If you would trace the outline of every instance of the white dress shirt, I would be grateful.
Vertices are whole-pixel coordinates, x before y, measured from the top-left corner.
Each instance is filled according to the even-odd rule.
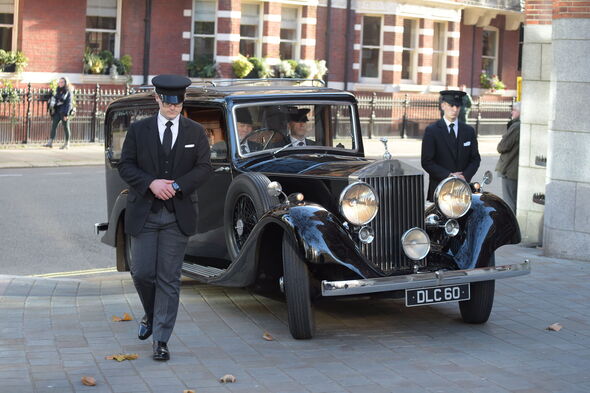
[[[443,118],[447,126],[447,130],[450,134],[450,125],[451,123],[454,124],[453,129],[455,136],[456,137],[458,137],[458,121],[456,120],[453,122],[448,121],[444,116]]]
[[[180,114],[175,118],[171,120],[166,119],[166,118],[159,113],[157,118],[159,135],[161,144],[163,141],[164,133],[166,128],[166,124],[168,121],[172,121],[173,123],[171,127],[172,135],[172,144],[171,148],[173,148],[178,135],[179,123]]]
[[[303,144],[302,146],[306,146],[306,142],[304,137],[304,139],[299,139],[292,137],[294,136],[289,135],[292,146],[301,146],[300,143],[304,143]]]

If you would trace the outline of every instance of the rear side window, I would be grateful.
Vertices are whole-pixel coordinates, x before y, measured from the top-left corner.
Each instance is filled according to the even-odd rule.
[[[109,148],[111,152],[111,160],[119,160],[121,155],[122,146],[128,131],[129,127],[132,123],[154,115],[157,113],[157,108],[131,108],[127,109],[119,109],[113,111],[107,123],[107,134],[106,138],[107,142],[107,148]]]

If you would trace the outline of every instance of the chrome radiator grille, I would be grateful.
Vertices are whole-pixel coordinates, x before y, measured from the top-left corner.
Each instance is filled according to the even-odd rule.
[[[424,188],[422,175],[412,175],[409,176],[371,177],[360,179],[373,187],[379,198],[379,211],[375,219],[369,225],[375,230],[375,240],[369,244],[361,244],[361,250],[366,257],[386,274],[412,269],[416,262],[406,257],[401,246],[401,237],[406,230],[415,227],[424,228]]]

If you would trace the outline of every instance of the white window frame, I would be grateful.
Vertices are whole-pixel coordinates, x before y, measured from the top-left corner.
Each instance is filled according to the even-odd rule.
[[[294,6],[287,6],[284,4],[281,5],[281,13],[283,8],[292,8],[297,10],[295,40],[286,40],[280,39],[280,30],[282,27],[279,29],[279,37],[280,41],[279,44],[285,42],[290,42],[292,45],[293,43],[295,55],[290,59],[299,60],[301,56],[301,28],[302,8]],[[280,53],[279,56],[280,58]],[[282,23],[282,19],[281,22]]]
[[[440,32],[442,36],[440,38],[442,45],[440,49],[436,53],[440,53],[440,75],[441,79],[431,79],[431,83],[436,84],[445,84],[446,80],[447,62],[448,32],[448,24],[444,21],[434,21],[434,24],[442,24]],[[434,61],[434,56],[435,52],[434,48],[434,38],[435,40],[434,32],[435,30],[433,25],[433,59]],[[432,76],[434,73],[435,65],[433,61],[432,68]]]
[[[412,48],[407,48],[403,47],[402,54],[402,68],[403,66],[403,52],[408,50],[411,51],[410,63],[411,67],[410,78],[408,79],[402,79],[402,82],[407,83],[416,83],[417,79],[418,57],[419,36],[418,32],[419,20],[412,18],[404,18],[403,21],[409,20],[412,24],[413,36],[411,38],[412,44]],[[402,46],[403,44],[403,34],[405,34],[405,26],[404,28],[404,32],[402,32]],[[402,69],[402,76],[403,74],[403,67]]]
[[[381,83],[382,70],[383,60],[383,51],[384,31],[384,19],[383,15],[362,14],[362,18],[363,17],[361,26],[360,43],[359,66],[359,81],[366,83]],[[364,48],[371,49],[379,49],[379,53],[378,68],[377,77],[363,77],[362,74],[362,53]],[[364,36],[363,38],[364,33],[365,17],[375,17],[380,18],[380,29],[379,46],[369,45],[363,45]]]
[[[115,46],[113,55],[116,59],[120,57],[120,47],[121,27],[122,5],[122,0],[117,0],[116,30],[109,29],[105,29],[85,28],[85,35],[87,32],[110,33],[115,33]],[[88,16],[86,12],[85,16]]]
[[[264,2],[255,3],[257,2],[242,2],[241,5],[249,4],[258,5],[258,27],[257,36],[254,40],[249,37],[245,40],[255,41],[255,52],[254,57],[262,57],[262,44],[263,26],[263,22]],[[240,42],[242,41],[242,37],[240,33]],[[240,20],[240,27],[242,24]],[[239,48],[239,42],[238,45]]]
[[[19,5],[19,0],[14,0],[13,3],[13,12],[12,10],[13,18],[13,23],[11,24],[0,24],[0,27],[7,28],[11,28],[12,30],[11,48],[8,50],[12,51],[16,50],[17,47],[18,31],[17,25],[18,21],[19,13],[18,15]]]
[[[482,36],[482,52],[483,50],[483,32],[488,31],[494,32],[495,36],[495,41],[494,56],[487,56],[481,55],[482,63],[482,70],[483,68],[483,59],[493,59],[493,70],[492,75],[498,75],[498,61],[499,39],[499,29],[494,27],[488,26],[483,29]]]
[[[191,23],[191,34],[190,53],[190,57],[193,61],[195,60],[194,45],[196,38],[214,38],[213,53],[213,61],[216,61],[217,53],[217,41],[216,37],[217,31],[218,8],[218,4],[217,0],[212,1],[215,5],[214,29],[213,34],[196,34],[194,28],[195,30],[195,12],[196,4],[200,0],[193,0],[192,6],[193,4]]]

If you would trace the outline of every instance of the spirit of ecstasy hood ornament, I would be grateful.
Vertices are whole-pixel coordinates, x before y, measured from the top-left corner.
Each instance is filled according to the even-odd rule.
[[[385,151],[383,155],[383,159],[386,160],[391,160],[392,158],[392,156],[388,149],[387,145],[388,139],[384,137],[381,137],[380,140],[384,145]]]

